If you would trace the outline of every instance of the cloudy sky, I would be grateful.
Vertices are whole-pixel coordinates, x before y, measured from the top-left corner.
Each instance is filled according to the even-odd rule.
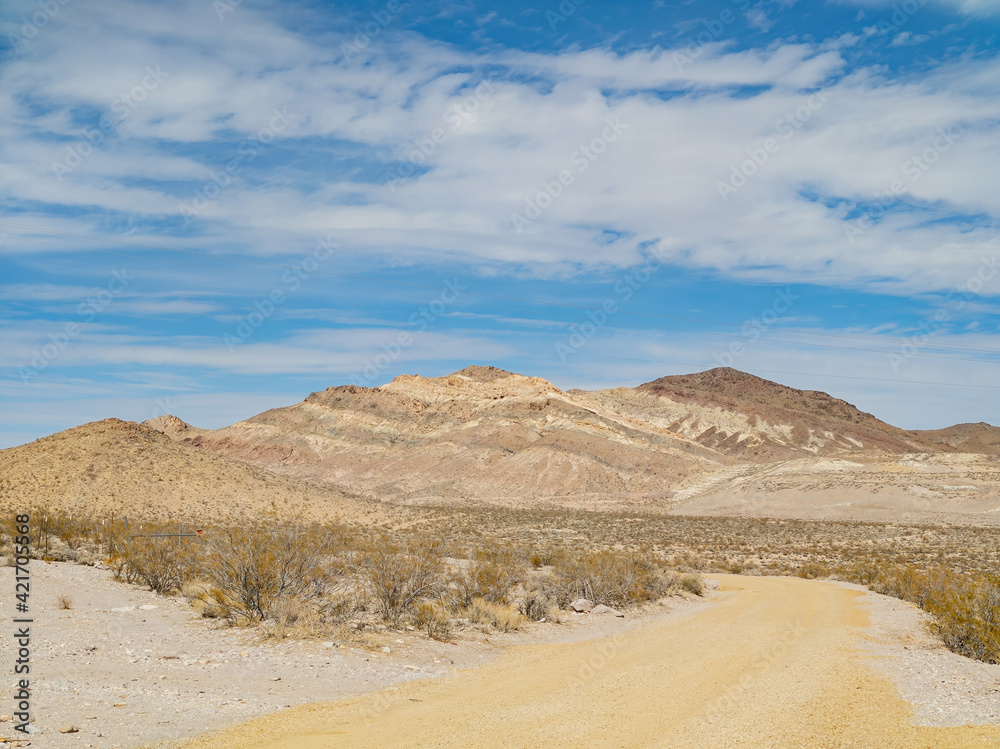
[[[6,0],[0,48],[0,448],[111,415],[140,421],[169,412],[200,426],[219,427],[334,384],[381,384],[402,373],[445,374],[475,361],[547,378],[562,388],[634,385],[657,377],[728,365],[796,387],[828,391],[907,429],[983,420],[1000,425],[1000,0],[703,0],[683,2],[356,2],[346,4],[202,0],[165,3],[92,0]]]

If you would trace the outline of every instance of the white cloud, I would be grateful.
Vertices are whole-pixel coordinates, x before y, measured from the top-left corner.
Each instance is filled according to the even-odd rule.
[[[749,25],[754,28],[766,33],[772,27],[773,23],[768,17],[766,13],[759,5],[750,9],[744,14]]]
[[[931,0],[931,4],[954,10],[968,16],[990,16],[1000,13],[1000,0]],[[893,9],[904,4],[894,0],[839,0],[839,2],[882,10]],[[927,0],[914,0],[913,4],[918,7],[923,7]],[[907,9],[907,14],[912,16],[913,12]]]
[[[65,7],[66,15],[0,69],[0,101],[11,116],[0,128],[0,189],[16,199],[96,211],[118,211],[154,221],[177,213],[238,150],[238,143],[267,125],[276,106],[295,114],[294,124],[276,134],[273,149],[290,149],[265,175],[257,168],[270,154],[263,145],[259,162],[239,168],[196,222],[199,246],[268,254],[305,246],[317,235],[335,234],[348,253],[409,263],[435,258],[516,264],[540,275],[636,263],[641,243],[656,243],[678,264],[753,279],[815,281],[900,293],[947,288],[969,276],[994,237],[985,227],[1000,214],[1000,198],[994,187],[1000,156],[995,124],[1000,114],[1000,67],[996,58],[958,59],[916,76],[893,78],[880,69],[846,70],[842,44],[776,43],[764,50],[734,51],[716,43],[682,64],[670,49],[620,54],[598,49],[545,54],[510,51],[476,55],[389,30],[355,60],[342,62],[336,33],[316,40],[279,27],[265,15],[242,5],[220,25],[209,4],[190,2],[164,8],[107,2]],[[52,136],[83,137],[76,115],[85,106],[102,112],[156,64],[170,76],[141,102],[110,138],[59,184],[50,165],[65,149]],[[916,211],[891,213],[850,242],[844,230],[851,208],[899,180]],[[780,148],[725,202],[717,188],[771,136]],[[574,182],[520,234],[511,221],[566,169]],[[907,176],[907,162],[932,146],[942,128],[960,136],[916,181]],[[421,159],[425,172],[387,187],[383,181],[438,130],[447,136]],[[601,135],[610,117],[627,130],[580,172],[573,156]],[[494,87],[454,129],[446,118],[472,94],[486,65]],[[327,171],[310,165],[348,143],[367,166]],[[88,220],[36,218],[34,222],[99,234]],[[828,100],[801,122],[795,116],[819,87]],[[956,215],[982,217],[969,227],[946,220]],[[608,243],[606,227],[624,234]],[[762,86],[749,96],[738,87]]]

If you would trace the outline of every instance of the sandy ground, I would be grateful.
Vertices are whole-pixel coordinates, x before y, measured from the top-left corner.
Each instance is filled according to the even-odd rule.
[[[1000,745],[1000,730],[995,726],[917,727],[915,713],[886,676],[874,670],[863,648],[872,631],[862,592],[834,583],[785,578],[722,576],[724,596],[693,615],[646,623],[619,634],[584,642],[516,648],[495,661],[447,679],[419,681],[355,699],[294,709],[188,744],[209,749],[256,747],[318,749],[328,747],[452,747],[585,745],[616,747],[981,747]]]
[[[864,637],[863,652],[871,656],[870,662],[876,670],[892,680],[901,696],[913,706],[916,723],[928,726],[958,726],[970,724],[990,724],[1000,726],[1000,666],[979,662],[948,651],[926,628],[927,615],[914,605],[892,598],[871,593],[858,586],[841,583],[844,587],[862,591],[865,595],[860,601],[870,615],[869,627]]]
[[[517,643],[569,641],[621,632],[636,620],[568,614],[564,625],[534,624],[525,632],[509,635],[466,632],[453,644],[435,642],[418,632],[386,633],[377,644],[389,647],[390,654],[327,641],[262,641],[252,631],[220,627],[218,623],[198,617],[183,598],[164,598],[137,587],[115,583],[108,571],[80,565],[32,561],[31,568],[33,724],[42,731],[29,737],[33,748],[120,747],[124,749],[169,743],[295,706],[353,696],[414,679],[439,677],[486,663]],[[13,619],[14,568],[0,567],[0,610],[6,623]],[[667,607],[654,607],[644,616],[676,616],[701,604],[674,597]],[[13,651],[4,643],[0,667],[9,676],[4,687],[13,685]],[[0,702],[0,718],[10,716],[14,711],[12,692]],[[17,736],[10,721],[0,720],[0,740]],[[71,609],[60,609],[59,595],[70,597]],[[81,729],[75,734],[61,734],[58,729],[71,725]]]
[[[629,618],[570,616],[566,625],[534,625],[525,633],[498,637],[467,632],[457,645],[432,642],[419,633],[389,633],[384,639],[390,654],[320,642],[259,641],[252,632],[224,628],[196,616],[182,599],[163,598],[113,581],[107,571],[75,565],[32,562],[33,721],[43,732],[29,737],[35,748],[176,746],[179,739],[189,747],[458,746],[548,746],[580,740],[598,746],[1000,746],[1000,733],[990,729],[940,729],[954,726],[1000,724],[1000,668],[951,655],[926,634],[916,607],[844,584],[781,578],[718,577],[725,589],[705,602],[672,601]],[[2,589],[13,590],[12,568],[0,568]],[[0,723],[0,737],[17,737],[10,721]],[[3,596],[3,616],[10,622],[12,595]],[[60,609],[58,595],[70,596],[71,609]],[[12,700],[4,700],[0,713],[13,713]],[[75,734],[58,733],[68,724],[81,729]]]

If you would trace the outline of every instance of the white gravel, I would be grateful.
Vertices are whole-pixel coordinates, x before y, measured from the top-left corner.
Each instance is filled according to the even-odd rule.
[[[528,631],[514,635],[466,633],[457,645],[432,641],[422,633],[388,633],[381,637],[390,654],[320,641],[261,641],[252,630],[227,628],[198,616],[183,598],[163,598],[143,589],[115,582],[108,571],[78,564],[31,562],[32,667],[32,721],[42,732],[29,737],[33,749],[72,747],[120,747],[161,746],[291,706],[348,697],[417,678],[434,677],[487,662],[512,644],[582,639],[633,626],[644,618],[567,616],[569,626],[531,625]],[[1,611],[8,626],[13,616],[14,569],[0,568]],[[7,686],[13,687],[13,651],[4,646],[1,664]],[[0,702],[0,716],[14,713],[13,690],[4,689]],[[22,738],[9,719],[0,723],[0,737]],[[679,614],[698,605],[675,598],[669,608]],[[72,609],[60,609],[58,596],[70,596]],[[60,728],[71,725],[80,728],[78,733],[60,734]]]
[[[915,723],[926,726],[1000,725],[1000,665],[982,663],[948,651],[927,629],[927,615],[914,605],[897,599],[872,593],[859,586],[847,586],[864,591],[863,604],[870,614],[869,638],[864,651],[872,656],[872,666],[892,680],[901,696],[913,706]]]

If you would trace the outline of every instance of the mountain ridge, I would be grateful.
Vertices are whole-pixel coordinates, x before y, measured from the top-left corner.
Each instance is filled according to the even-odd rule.
[[[404,374],[379,387],[343,385],[311,393],[298,403],[269,410],[220,429],[200,429],[170,415],[139,424],[114,420],[95,422],[0,453],[0,502],[29,495],[40,485],[42,494],[76,507],[81,503],[71,485],[98,487],[117,481],[115,502],[148,503],[168,513],[247,511],[278,501],[300,511],[366,513],[358,497],[398,505],[482,502],[505,506],[737,514],[877,520],[953,517],[1000,521],[1000,429],[984,423],[957,425],[938,430],[904,431],[824,392],[798,390],[732,369],[663,377],[635,386],[594,391],[562,390],[547,380],[480,364],[439,377]],[[62,472],[68,481],[53,481]]]

